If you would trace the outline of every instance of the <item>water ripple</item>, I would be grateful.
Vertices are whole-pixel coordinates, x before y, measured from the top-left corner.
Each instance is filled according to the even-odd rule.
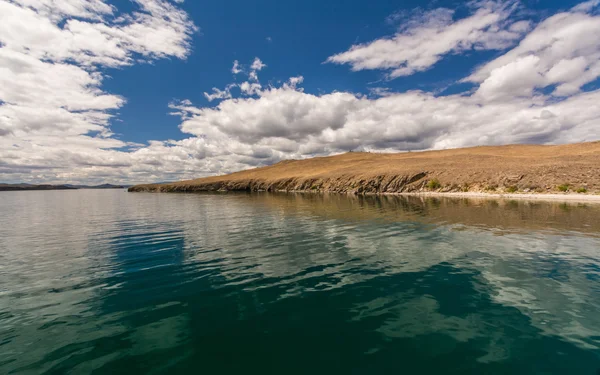
[[[600,228],[600,207],[520,202],[447,200],[392,197],[356,197],[291,194],[164,194],[129,194],[119,191],[0,193],[1,212],[15,212],[0,218],[0,373],[188,373],[191,368],[217,373],[253,372],[268,364],[275,373],[372,373],[391,372],[426,373],[594,373],[600,366]]]

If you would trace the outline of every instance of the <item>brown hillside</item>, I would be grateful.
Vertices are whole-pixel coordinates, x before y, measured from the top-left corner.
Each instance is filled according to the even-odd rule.
[[[217,176],[166,184],[154,184],[133,186],[129,191],[157,191],[161,192],[261,190],[274,191],[318,191],[356,193],[393,193],[427,191],[447,192],[451,191],[528,192],[559,192],[559,185],[571,192],[585,188],[588,193],[600,192],[600,142],[586,143],[551,146],[533,145],[516,145],[469,148],[435,151],[387,154],[354,152],[335,156],[286,161],[270,166],[243,171],[223,176]]]

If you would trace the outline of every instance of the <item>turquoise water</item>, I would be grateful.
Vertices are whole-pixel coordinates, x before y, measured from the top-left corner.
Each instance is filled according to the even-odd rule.
[[[235,374],[596,374],[600,368],[600,206],[496,201],[277,194],[150,194],[92,190],[0,193],[0,374],[87,374],[178,373]]]

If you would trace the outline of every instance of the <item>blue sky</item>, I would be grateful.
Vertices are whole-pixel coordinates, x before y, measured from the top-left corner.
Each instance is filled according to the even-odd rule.
[[[191,178],[271,164],[284,159],[333,154],[353,149],[387,152],[473,146],[485,144],[582,142],[599,139],[600,114],[593,108],[600,74],[600,24],[598,1],[432,1],[306,1],[212,2],[157,0],[114,1],[94,0],[66,0],[59,5],[48,0],[0,0],[0,95],[0,182],[12,182],[133,183]],[[233,61],[239,61],[242,72],[232,73]],[[209,100],[206,94],[222,92],[222,98]],[[255,60],[267,66],[252,69]],[[242,83],[252,88],[243,92]]]
[[[306,78],[303,85],[305,92],[318,93],[337,91],[347,91],[368,94],[371,87],[387,87],[396,91],[419,89],[434,90],[444,88],[469,74],[474,67],[502,53],[502,51],[481,51],[449,57],[428,71],[399,79],[382,82],[382,73],[378,71],[351,72],[347,67],[322,63],[332,54],[343,51],[353,44],[362,43],[393,34],[398,24],[389,21],[390,15],[423,7],[423,1],[317,1],[267,1],[251,2],[237,0],[224,2],[207,2],[187,1],[181,6],[201,29],[193,35],[192,52],[186,60],[169,59],[107,72],[112,77],[103,85],[106,91],[125,96],[129,103],[119,110],[119,120],[111,128],[128,141],[144,142],[150,139],[182,139],[187,136],[178,130],[179,119],[169,115],[167,105],[173,98],[187,98],[199,105],[211,105],[202,94],[214,87],[220,87],[234,80],[230,71],[233,60],[249,63],[258,55],[268,66],[261,75],[264,82],[277,82],[300,74]],[[539,19],[574,6],[579,1],[526,1],[527,9],[533,13],[528,19]],[[466,13],[464,1],[434,1],[424,8],[448,7]],[[464,90],[465,85],[449,88],[449,92]]]

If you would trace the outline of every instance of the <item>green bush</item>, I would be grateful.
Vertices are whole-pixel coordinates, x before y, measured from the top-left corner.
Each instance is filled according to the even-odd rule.
[[[518,190],[517,186],[510,186],[506,188],[506,192],[510,193],[514,193],[518,191]]]
[[[496,185],[490,185],[486,187],[485,190],[488,191],[496,191],[497,187]]]
[[[569,185],[567,184],[562,184],[557,187],[558,190],[562,192],[567,192],[569,189]]]
[[[427,183],[428,188],[432,190],[439,189],[441,186],[440,182],[436,179],[431,179],[433,180],[429,180],[428,185]]]
[[[587,193],[587,189],[585,187],[581,187],[577,189],[576,192],[579,193]]]

